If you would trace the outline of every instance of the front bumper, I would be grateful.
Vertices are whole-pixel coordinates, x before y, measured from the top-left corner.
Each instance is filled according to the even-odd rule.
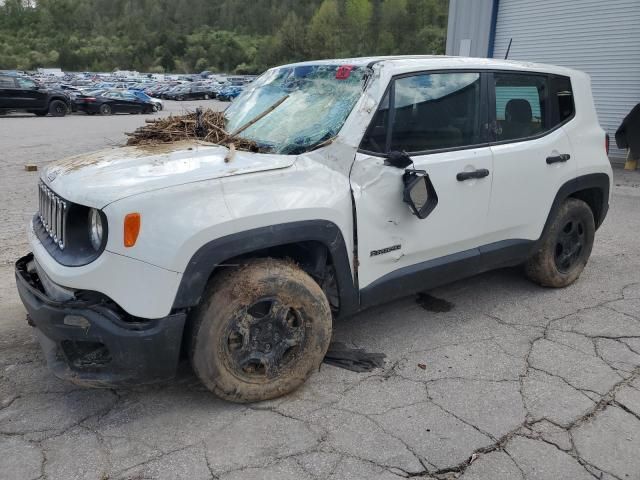
[[[132,385],[161,381],[174,377],[178,362],[186,313],[177,313],[160,319],[144,320],[129,316],[108,298],[95,292],[77,291],[74,299],[63,301],[53,300],[46,292],[34,266],[33,254],[29,254],[15,262],[16,285],[21,299],[35,328],[48,365],[56,376],[75,383],[94,387]]]

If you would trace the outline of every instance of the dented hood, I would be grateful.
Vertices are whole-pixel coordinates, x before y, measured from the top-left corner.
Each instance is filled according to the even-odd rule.
[[[137,194],[172,186],[230,176],[289,167],[295,162],[295,156],[268,154],[260,154],[238,151],[231,153],[227,147],[196,141],[184,141],[175,143],[150,146],[133,146],[109,149],[89,154],[79,155],[51,163],[43,170],[41,178],[55,193],[72,202],[97,208],[101,208],[117,200]],[[229,156],[229,162],[224,161]]]

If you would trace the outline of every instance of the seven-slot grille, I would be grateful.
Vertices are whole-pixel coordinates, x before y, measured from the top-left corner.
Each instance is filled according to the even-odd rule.
[[[69,206],[67,202],[59,197],[42,182],[39,183],[39,208],[38,215],[44,229],[60,249],[64,249],[66,238],[66,219]]]

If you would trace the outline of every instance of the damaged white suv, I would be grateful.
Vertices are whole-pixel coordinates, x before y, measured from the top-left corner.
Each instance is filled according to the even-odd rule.
[[[365,308],[498,267],[522,265],[529,278],[544,286],[564,287],[578,278],[590,255],[596,230],[607,215],[612,174],[607,155],[608,141],[596,118],[588,75],[563,68],[515,62],[439,57],[386,57],[301,63],[272,69],[255,81],[226,112],[226,130],[252,142],[254,152],[197,141],[142,147],[123,147],[52,163],[43,170],[39,188],[39,210],[27,229],[33,253],[16,262],[17,287],[54,374],[85,385],[132,384],[171,378],[181,355],[188,356],[198,376],[211,391],[231,401],[253,401],[280,396],[298,387],[320,364],[331,340],[332,321]]]

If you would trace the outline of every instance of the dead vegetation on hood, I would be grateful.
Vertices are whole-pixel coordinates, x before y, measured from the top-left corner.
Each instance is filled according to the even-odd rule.
[[[131,146],[142,145],[153,145],[171,143],[190,139],[199,140],[229,147],[238,150],[256,152],[266,151],[253,141],[229,133],[225,129],[225,118],[223,112],[208,109],[204,110],[197,109],[195,112],[191,112],[184,115],[174,116],[153,120],[147,120],[147,124],[137,129],[132,133],[126,133],[129,137],[127,144]]]

